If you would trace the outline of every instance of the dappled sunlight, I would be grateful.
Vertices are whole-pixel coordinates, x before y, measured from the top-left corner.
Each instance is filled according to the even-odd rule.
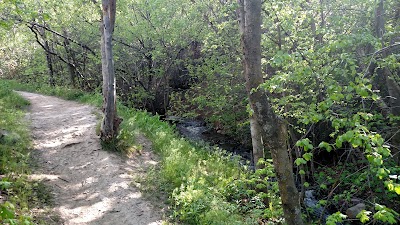
[[[83,117],[77,120],[75,121],[83,121],[87,119],[86,117]]]
[[[94,183],[98,181],[98,178],[93,177],[89,177],[87,178],[83,181],[82,182],[81,186],[84,186],[85,185]]]
[[[34,180],[42,181],[43,180],[55,180],[59,179],[59,176],[58,175],[48,174],[32,174],[28,176],[29,179]]]
[[[42,132],[43,137],[49,137],[42,141],[42,140],[36,145],[40,148],[51,148],[58,147],[63,145],[66,146],[72,142],[76,141],[76,137],[81,136],[90,129],[92,129],[93,124],[91,122],[90,124],[86,124],[78,125],[68,128],[60,128],[55,130],[51,130],[47,132]]]
[[[80,215],[85,214],[85,216],[79,216],[74,218],[70,220],[70,223],[77,224],[90,222],[94,220],[99,219],[102,215],[104,213],[112,208],[112,203],[115,199],[104,198],[100,201],[90,205],[84,206],[73,207],[69,208],[68,206],[62,206],[58,208],[58,211],[62,213],[60,214],[75,215]]]
[[[129,188],[129,184],[125,182],[121,182],[119,183],[115,183],[111,184],[111,185],[108,189],[109,192],[113,192],[118,191],[118,189],[122,188],[123,189],[127,189]]]
[[[39,145],[36,146],[43,148],[52,148],[60,146],[62,143],[61,141],[51,141],[47,143],[43,143]]]
[[[26,93],[32,103],[32,112],[31,116],[35,149],[32,154],[38,157],[40,167],[40,171],[30,176],[31,180],[39,180],[49,185],[53,191],[56,204],[55,211],[67,222],[63,224],[133,224],[160,224],[160,214],[154,211],[151,205],[143,199],[142,194],[130,185],[132,180],[132,173],[140,167],[146,165],[153,165],[157,163],[149,157],[145,157],[141,160],[124,160],[117,155],[101,150],[100,140],[95,132],[96,118],[91,107],[85,106],[51,97],[40,96],[36,94]]]
[[[54,106],[52,105],[44,105],[46,106],[42,106],[42,108],[52,108]]]

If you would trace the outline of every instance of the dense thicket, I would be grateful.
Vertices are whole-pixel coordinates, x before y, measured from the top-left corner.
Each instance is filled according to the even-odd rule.
[[[362,218],[373,212],[373,219],[389,222],[398,220],[398,215],[386,207],[399,211],[400,184],[396,176],[400,175],[400,130],[400,3],[395,0],[335,0],[329,1],[321,0],[283,1],[267,0],[262,2],[262,37],[261,41],[263,84],[258,88],[268,93],[275,113],[287,124],[288,139],[287,144],[299,188],[303,198],[307,189],[315,190],[322,200],[324,210],[345,212],[357,200],[367,204]],[[251,143],[249,124],[249,108],[242,68],[242,51],[240,41],[238,4],[236,0],[201,1],[193,0],[162,1],[158,0],[119,0],[117,9],[113,40],[118,98],[128,106],[147,110],[153,113],[203,118],[216,129],[247,144]],[[101,91],[101,62],[99,25],[101,16],[100,4],[95,1],[29,1],[5,0],[0,6],[0,76],[29,82],[76,87],[88,91]],[[340,214],[335,214],[337,220],[341,220]]]

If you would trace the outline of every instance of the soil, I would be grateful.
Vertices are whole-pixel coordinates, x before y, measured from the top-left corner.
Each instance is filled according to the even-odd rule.
[[[162,224],[162,210],[144,198],[141,192],[131,185],[133,177],[142,175],[147,168],[158,163],[155,156],[151,152],[151,144],[142,137],[137,141],[142,142],[143,149],[141,154],[132,158],[126,158],[114,153],[105,151],[101,149],[99,138],[96,134],[96,127],[98,120],[95,114],[99,112],[93,107],[53,97],[24,92],[18,92],[25,98],[31,102],[28,118],[31,120],[31,124],[34,147],[32,154],[38,166],[30,178],[40,180],[51,190],[54,203],[51,210],[53,215],[48,217],[46,224],[54,224],[75,225],[80,224],[95,225],[110,224],[149,225]]]

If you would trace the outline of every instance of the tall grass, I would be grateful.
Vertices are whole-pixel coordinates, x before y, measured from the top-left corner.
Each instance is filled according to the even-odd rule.
[[[27,127],[28,125],[24,117],[24,108],[30,103],[11,90],[10,85],[0,80],[0,168],[0,224],[30,224],[31,220],[29,210],[29,201],[32,196],[32,185],[27,180],[27,174],[29,174],[29,168],[28,164],[29,158],[29,149],[31,144]]]

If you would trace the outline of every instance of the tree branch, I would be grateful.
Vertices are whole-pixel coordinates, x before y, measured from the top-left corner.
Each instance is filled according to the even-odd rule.
[[[44,29],[58,36],[68,40],[76,44],[85,49],[86,49],[94,55],[96,55],[96,53],[90,48],[86,45],[79,42],[64,35],[59,33],[58,32],[51,29],[46,26],[44,26],[40,24],[33,22],[27,22],[33,27],[39,27]]]

